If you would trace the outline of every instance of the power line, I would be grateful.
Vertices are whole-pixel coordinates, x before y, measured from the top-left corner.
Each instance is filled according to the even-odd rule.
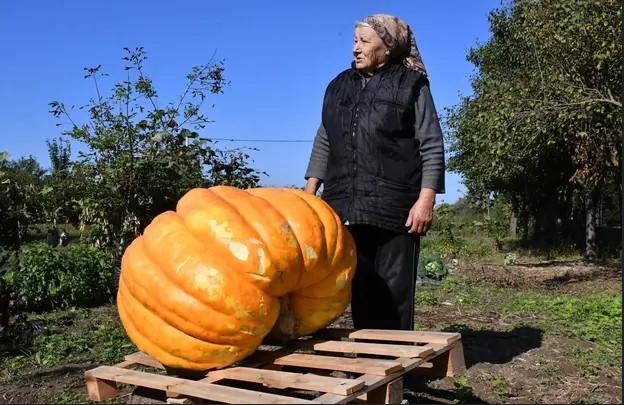
[[[246,139],[224,138],[197,138],[203,140],[213,141],[218,140],[218,141],[241,142],[260,142],[281,143],[294,143],[313,142],[312,140],[292,139]]]

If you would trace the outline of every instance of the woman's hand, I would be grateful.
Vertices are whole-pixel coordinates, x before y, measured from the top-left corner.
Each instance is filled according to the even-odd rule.
[[[322,181],[318,178],[312,177],[308,178],[308,179],[304,188],[304,191],[310,194],[315,195],[316,195],[317,191],[320,186]]]
[[[405,226],[408,227],[408,233],[412,233],[420,235],[425,235],[431,224],[433,217],[433,209],[435,202],[435,190],[428,188],[422,188],[418,199],[410,210],[408,216]]]

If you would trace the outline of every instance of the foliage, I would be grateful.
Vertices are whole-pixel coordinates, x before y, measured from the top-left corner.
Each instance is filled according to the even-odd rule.
[[[21,341],[25,334],[23,334],[25,325],[23,321],[25,314],[17,311],[14,304],[16,297],[16,292],[14,287],[7,282],[8,275],[14,270],[17,265],[16,252],[0,246],[0,353],[5,347],[12,351]]]
[[[518,296],[506,306],[505,312],[509,313],[538,315],[543,316],[559,328],[564,335],[576,337],[596,343],[604,347],[619,347],[621,343],[622,311],[622,297],[603,293],[584,297],[548,296],[527,294]]]
[[[494,238],[501,239],[509,236],[514,238],[516,235],[512,233],[510,227],[513,214],[511,204],[504,197],[499,195],[493,200],[489,211],[489,215],[486,219],[488,234]]]
[[[439,302],[438,300],[438,296],[428,291],[419,292],[418,288],[416,293],[415,300],[415,304],[418,306],[431,306],[435,305]]]
[[[501,241],[509,238],[511,211],[510,204],[500,196],[492,200],[484,207],[469,197],[463,198],[452,204],[443,203],[435,207],[434,220],[430,231],[427,236],[421,240],[421,251],[425,254],[437,254],[444,260],[448,269],[454,259],[465,258],[481,259],[498,256],[496,254],[504,248]]]
[[[72,170],[71,151],[71,147],[69,141],[65,139],[60,138],[47,141],[48,151],[51,167],[47,176],[45,176],[44,185],[48,192],[43,197],[43,207],[44,215],[42,219],[44,223],[51,224],[53,229],[60,223],[66,224],[69,223],[77,224],[79,221],[79,212],[77,203],[77,199],[82,195],[85,188],[86,179],[82,178],[78,170]]]
[[[448,272],[447,266],[443,260],[439,255],[431,254],[426,254],[424,255],[420,255],[419,266],[420,267],[418,272],[425,277],[431,279],[435,280],[439,280],[446,276]]]
[[[509,388],[508,388],[507,384],[504,379],[497,377],[493,377],[495,378],[491,378],[489,382],[491,390],[498,395],[502,397],[508,397],[510,394]]]
[[[569,348],[567,355],[579,368],[583,375],[599,375],[604,374],[604,367],[610,367],[621,365],[622,359],[621,349],[622,341],[622,302],[621,293],[618,297],[607,293],[599,293],[580,297],[556,296],[548,296],[529,294],[516,296],[514,300],[506,304],[503,309],[507,314],[518,314],[526,316],[536,316],[542,319],[542,325],[547,326],[548,333],[576,338],[595,343],[595,347],[585,348]]]
[[[135,346],[129,341],[119,323],[115,306],[104,306],[96,308],[74,308],[36,315],[31,313],[26,322],[41,324],[42,330],[28,346],[22,346],[20,352],[7,356],[5,352],[0,358],[0,381],[5,381],[18,376],[35,368],[46,368],[71,363],[86,363],[112,364],[123,360],[123,356],[137,350]]]
[[[20,304],[29,310],[39,310],[72,306],[84,306],[99,305],[108,301],[111,297],[116,287],[116,273],[112,258],[99,249],[87,246],[71,245],[66,248],[51,247],[41,242],[23,247],[17,268],[6,276],[8,283],[18,291]]]
[[[605,376],[610,374],[617,378],[621,378],[621,371],[613,373],[605,372],[608,367],[621,367],[622,363],[621,351],[619,347],[599,346],[597,349],[593,347],[588,348],[574,347],[564,349],[564,355],[572,361],[579,369],[581,375],[585,377],[592,376]]]
[[[11,161],[7,153],[0,151],[0,246],[15,249],[23,242],[30,225],[39,221],[42,210],[40,197],[48,192],[42,185],[44,171],[34,158],[21,158],[16,161]]]
[[[453,384],[456,390],[457,395],[459,396],[460,400],[459,402],[463,403],[467,403],[469,401],[462,401],[462,399],[467,399],[473,395],[474,397],[473,388],[469,382],[467,377],[463,375],[454,378]]]
[[[229,151],[216,149],[210,140],[201,139],[198,132],[211,122],[202,111],[202,106],[211,94],[220,94],[229,83],[224,78],[223,61],[217,61],[194,67],[187,76],[186,86],[177,100],[166,104],[162,103],[152,81],[145,73],[146,52],[143,48],[129,49],[124,47],[125,79],[114,85],[111,94],[107,96],[100,91],[104,74],[100,65],[85,69],[85,78],[94,82],[95,96],[83,108],[88,114],[88,122],[81,124],[73,119],[73,111],[60,101],[50,102],[51,112],[55,117],[68,119],[71,126],[64,134],[83,143],[88,151],[71,164],[72,172],[79,173],[78,192],[73,197],[79,210],[81,226],[97,225],[99,233],[94,245],[114,248],[118,258],[129,241],[139,233],[157,214],[174,208],[177,201],[185,192],[194,187],[224,184],[240,187],[252,187],[259,181],[259,173],[247,165],[249,155],[240,150]]]
[[[504,264],[507,265],[513,265],[517,264],[518,257],[516,253],[509,253],[505,255],[504,260]]]
[[[584,222],[585,201],[595,201],[600,195],[619,188],[621,181],[621,140],[619,136],[622,124],[620,91],[622,83],[621,44],[621,4],[614,0],[515,0],[490,13],[491,37],[489,41],[470,50],[468,60],[478,68],[472,79],[473,96],[466,97],[454,108],[448,111],[449,142],[452,156],[448,167],[463,174],[470,194],[478,199],[487,199],[493,193],[505,196],[520,217],[523,235],[527,234],[529,216],[535,221],[534,234],[545,237],[556,229],[558,218],[569,230],[560,235],[571,234],[573,220]]]

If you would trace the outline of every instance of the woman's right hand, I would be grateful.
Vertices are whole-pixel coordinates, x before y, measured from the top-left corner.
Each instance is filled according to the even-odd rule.
[[[308,178],[308,179],[304,188],[304,191],[310,194],[315,195],[322,181],[318,178],[312,177]]]

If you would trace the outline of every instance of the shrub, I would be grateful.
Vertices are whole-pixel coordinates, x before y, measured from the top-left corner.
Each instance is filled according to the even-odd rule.
[[[517,254],[512,252],[505,255],[504,260],[504,265],[516,265],[518,261],[518,258]]]
[[[20,302],[27,310],[40,310],[76,306],[90,306],[99,305],[109,300],[115,290],[116,273],[112,258],[99,249],[87,246],[75,245],[64,248],[51,247],[41,243],[28,246],[22,250],[17,268],[7,276],[7,280],[18,292]]]

